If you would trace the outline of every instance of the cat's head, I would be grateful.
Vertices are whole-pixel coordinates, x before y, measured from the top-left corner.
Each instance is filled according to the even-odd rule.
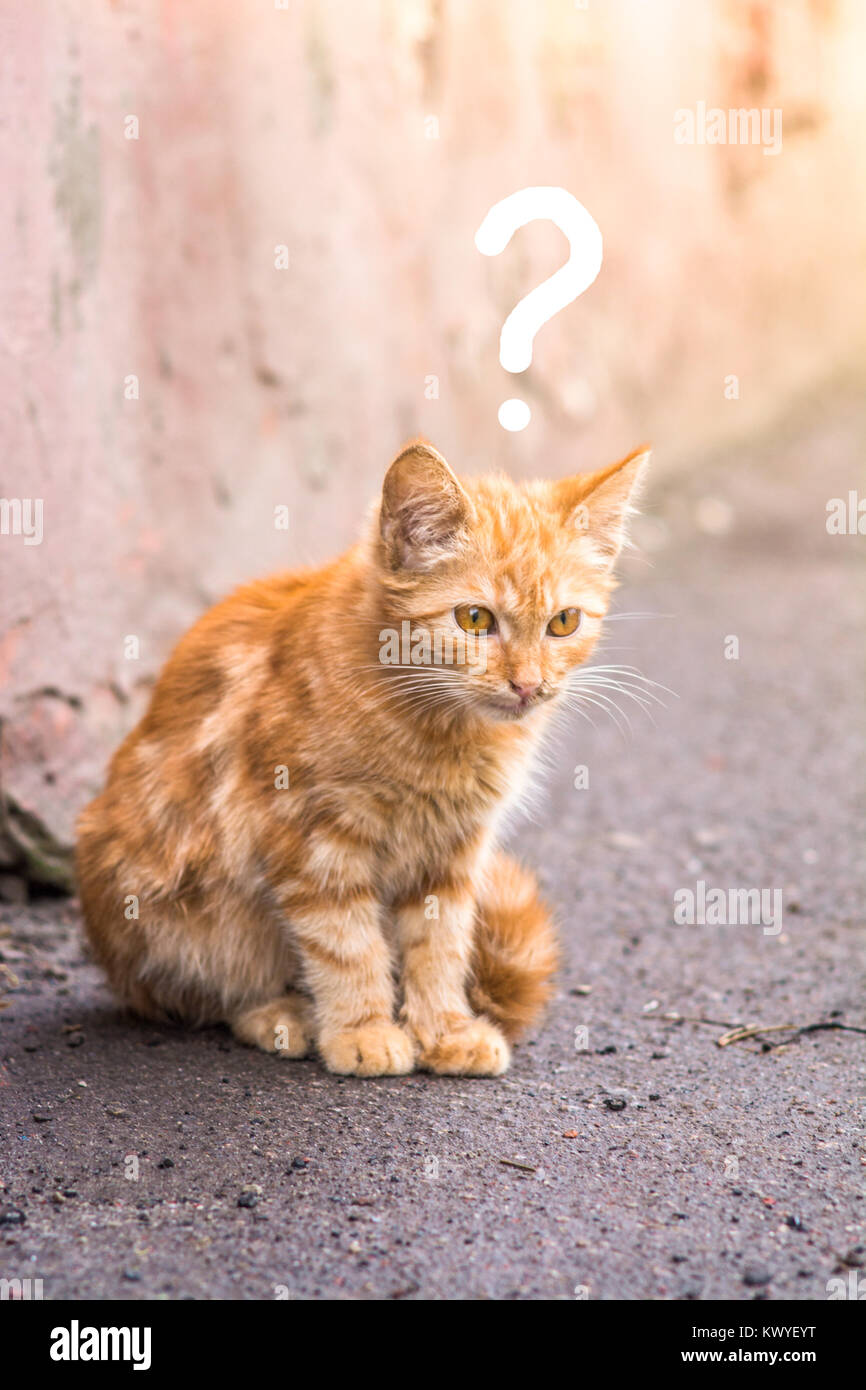
[[[379,660],[385,665],[401,667],[399,678],[420,709],[442,707],[493,720],[519,720],[563,694],[570,674],[586,660],[598,639],[614,583],[612,569],[623,542],[626,512],[650,456],[644,448],[606,469],[553,482],[535,481],[517,485],[502,475],[458,480],[444,458],[427,443],[410,444],[391,464],[384,482],[376,547],[383,616]]]

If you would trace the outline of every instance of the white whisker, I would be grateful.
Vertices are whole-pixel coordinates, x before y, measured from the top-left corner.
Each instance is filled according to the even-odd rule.
[[[584,692],[571,691],[570,698],[576,708],[578,703],[586,703],[594,705],[608,715],[621,732],[625,732],[620,722],[620,718],[624,720],[629,732],[631,732],[631,725],[627,715],[608,697],[597,692],[592,697]]]
[[[674,618],[676,614],[647,612],[637,612],[627,613],[608,613],[604,619],[605,623],[621,620],[630,619],[665,618]]]

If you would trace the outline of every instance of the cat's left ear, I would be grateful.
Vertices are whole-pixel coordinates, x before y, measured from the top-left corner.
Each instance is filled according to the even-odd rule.
[[[643,481],[651,456],[651,449],[644,445],[616,464],[590,474],[584,474],[565,479],[554,485],[559,503],[565,515],[566,524],[579,534],[587,534],[597,554],[599,565],[608,568],[612,566],[625,540],[626,518]]]

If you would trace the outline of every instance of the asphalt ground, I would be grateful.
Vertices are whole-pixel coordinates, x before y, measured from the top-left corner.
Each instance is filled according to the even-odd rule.
[[[864,407],[846,398],[789,426],[784,436],[729,452],[651,490],[615,606],[623,618],[611,624],[605,660],[632,664],[671,690],[649,719],[634,705],[625,731],[595,710],[595,726],[575,717],[552,746],[531,810],[511,829],[512,846],[537,869],[560,922],[567,957],[552,1010],[503,1078],[478,1080],[424,1076],[366,1080],[328,1076],[314,1059],[294,1063],[247,1050],[219,1028],[192,1033],[123,1017],[84,953],[76,904],[65,899],[0,909],[0,956],[20,981],[0,1019],[0,1277],[41,1279],[44,1299],[826,1299],[865,1276],[862,1068],[866,1025],[862,986],[864,897],[863,537],[827,534],[826,502],[862,485]],[[679,924],[674,906],[702,880],[710,888],[765,889],[782,911],[773,924]],[[737,1024],[835,1027],[764,1033],[719,1047],[719,1039]]]

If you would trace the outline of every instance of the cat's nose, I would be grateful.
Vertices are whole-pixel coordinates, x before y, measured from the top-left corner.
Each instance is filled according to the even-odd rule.
[[[541,682],[529,683],[520,683],[510,680],[509,684],[512,690],[518,695],[522,702],[527,702],[537,695],[541,687]]]

